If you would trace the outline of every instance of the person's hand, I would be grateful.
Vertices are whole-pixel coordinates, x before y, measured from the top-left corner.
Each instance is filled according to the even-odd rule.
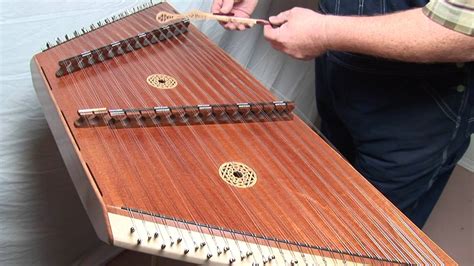
[[[212,6],[212,13],[219,13],[226,14],[233,13],[235,17],[249,18],[254,11],[257,5],[258,0],[242,0],[236,4],[234,0],[214,0]],[[247,28],[245,25],[236,23],[228,22],[230,23],[223,23],[224,28],[231,30],[244,30]]]
[[[302,8],[293,8],[293,9],[283,12],[276,16],[270,18],[270,22],[274,25],[282,25],[276,29],[267,24],[264,28],[264,33],[265,37],[271,44],[274,49],[281,51],[295,58],[305,60],[312,59],[324,53],[327,49],[327,42],[325,30],[325,16],[311,10]]]

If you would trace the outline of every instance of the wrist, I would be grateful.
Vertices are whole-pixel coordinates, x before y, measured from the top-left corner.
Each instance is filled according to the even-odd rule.
[[[337,16],[329,15],[322,15],[322,36],[323,43],[325,50],[338,50],[337,43],[337,36],[342,33],[337,34],[337,29],[334,29],[338,22],[338,18]]]

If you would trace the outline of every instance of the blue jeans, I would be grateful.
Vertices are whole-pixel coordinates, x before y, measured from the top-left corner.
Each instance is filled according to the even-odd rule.
[[[474,131],[474,106],[468,96],[474,94],[473,71],[472,64],[467,64],[463,67],[452,64],[422,65],[388,61],[354,54],[329,52],[316,60],[317,80],[316,92],[319,112],[322,118],[322,132],[361,174],[365,177],[395,205],[405,213],[417,226],[422,227],[436,203],[456,164],[469,146],[470,136]]]

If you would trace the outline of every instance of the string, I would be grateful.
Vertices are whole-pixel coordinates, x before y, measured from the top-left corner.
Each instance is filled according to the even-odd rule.
[[[140,142],[138,142],[135,138],[135,143],[137,143],[143,151],[143,149],[141,145]],[[190,212],[191,217],[193,217],[192,214],[194,212]],[[167,157],[162,155],[161,158],[165,158]],[[201,237],[203,238],[201,239],[206,240],[204,236]],[[152,163],[150,163],[151,166],[155,165]],[[128,73],[124,73],[124,76],[128,75],[126,74]],[[127,99],[127,97],[123,97],[123,99]],[[133,83],[131,82],[130,83],[133,87]],[[130,102],[128,105],[131,106]],[[173,184],[175,187],[176,190],[176,186]],[[166,226],[166,223],[163,224]],[[201,230],[201,234],[202,236],[202,232]],[[116,86],[119,87],[120,89],[120,86]],[[146,189],[145,192],[147,193]],[[127,153],[129,153],[128,150]],[[144,187],[143,184],[142,187]],[[186,206],[186,204],[183,205]],[[113,74],[112,77],[114,76]],[[117,81],[116,83],[118,83]],[[159,185],[158,187],[160,187]],[[172,181],[172,178],[171,179]]]
[[[134,197],[131,195],[134,193],[128,193],[128,197],[133,200],[131,201],[134,202],[135,202]],[[166,223],[163,224],[166,226]],[[79,91],[81,90],[77,90],[75,91]],[[123,182],[118,182],[121,183]],[[92,87],[92,86],[91,85],[91,87]],[[104,87],[105,87],[105,86],[104,85]],[[112,130],[112,132],[113,132],[113,131]],[[119,176],[120,176],[120,175],[119,174]],[[186,205],[185,204],[185,206],[186,206]],[[133,223],[133,220],[132,221]],[[134,224],[134,226],[135,226],[135,225]]]
[[[71,76],[67,78],[73,81],[72,82],[64,81],[65,85],[66,84],[72,83],[75,88],[71,94],[73,99],[77,106],[80,106],[79,101],[80,101],[84,102],[83,103],[85,107],[87,102],[85,99],[83,94],[79,93],[78,94],[79,98],[75,96],[74,92],[82,92],[81,88],[76,84],[78,83],[76,80],[74,75],[69,75]],[[109,155],[111,151],[107,148],[110,146],[104,144],[102,135],[99,129],[95,128],[94,127],[94,132],[100,136],[99,139],[103,145],[106,149],[106,154],[111,160],[115,161],[114,157]],[[134,229],[137,228],[134,221],[133,213],[129,212],[131,222],[132,226],[131,229],[131,233],[133,233]],[[128,196],[133,200],[131,201],[135,201],[132,195],[129,191],[127,187],[122,187],[118,189],[120,190],[118,191],[125,191]],[[119,173],[115,170],[116,174],[112,176],[116,177],[120,177],[123,173]],[[57,55],[60,53],[57,53],[58,49],[53,49],[54,53],[52,54]],[[82,73],[83,75],[86,79],[86,81],[88,81],[88,77]],[[139,235],[138,237],[138,241],[140,241],[141,237]],[[113,184],[119,184],[122,182],[116,182]],[[61,53],[63,58],[65,53]],[[62,57],[56,56],[60,59]],[[137,234],[139,234],[138,231]]]

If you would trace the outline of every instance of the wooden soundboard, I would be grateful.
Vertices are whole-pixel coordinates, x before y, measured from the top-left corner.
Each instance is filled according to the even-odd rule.
[[[292,112],[294,105],[291,101],[280,101],[226,53],[210,41],[187,20],[168,25],[159,25],[154,18],[159,11],[176,12],[168,3],[157,3],[144,5],[58,42],[33,57],[31,64],[34,85],[46,117],[75,186],[99,238],[109,244],[137,251],[184,261],[207,264],[278,265],[414,264],[451,265],[456,263],[414,225],[340,156]]]

